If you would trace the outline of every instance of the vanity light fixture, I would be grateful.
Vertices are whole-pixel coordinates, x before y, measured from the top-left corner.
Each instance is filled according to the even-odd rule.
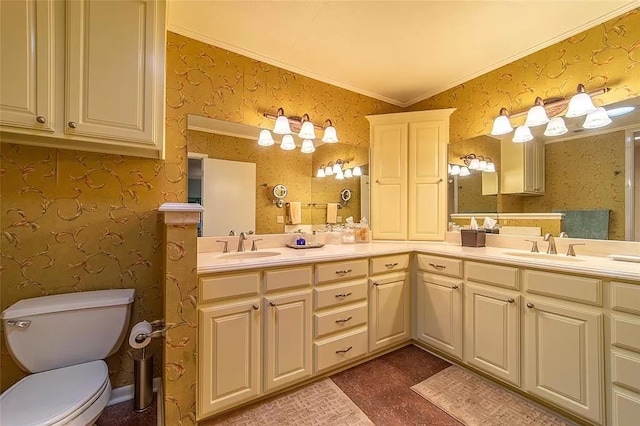
[[[465,176],[469,176],[470,174],[470,172],[467,166],[462,166],[460,169],[459,175],[464,177]]]
[[[327,119],[324,124],[324,134],[322,138],[322,142],[329,143],[337,143],[338,141],[337,132],[330,119]]]
[[[341,159],[337,159],[333,167],[333,173],[336,174],[343,171],[342,170],[343,164],[345,164]]]
[[[301,139],[308,139],[312,140],[316,138],[314,127],[313,123],[311,122],[308,114],[304,114],[301,119],[301,128],[298,134]]]
[[[278,108],[277,113],[275,120],[276,120],[273,130],[275,134],[287,135],[292,133],[289,123],[289,119],[285,116],[283,108]]]
[[[488,164],[487,162],[487,167],[482,171],[489,173],[494,173],[496,172],[495,165],[493,162],[489,162]]]
[[[288,134],[284,135],[280,146],[282,148],[281,149],[289,151],[290,150],[294,150],[296,147],[294,140],[292,135]]]
[[[353,176],[362,176],[362,172],[360,166],[355,166],[353,169]]]
[[[524,143],[533,140],[533,136],[529,128],[528,127],[523,125],[524,126],[518,126],[515,131],[514,136],[512,140],[515,143]]]
[[[567,128],[563,118],[561,117],[553,117],[549,122],[543,134],[548,137],[564,135],[568,132],[568,128]]]
[[[451,164],[451,169],[450,173],[452,176],[459,175],[461,171],[461,167],[459,165],[455,164],[453,164],[452,166]]]
[[[325,176],[325,168],[324,164],[322,165],[321,165],[317,172],[317,173],[316,177],[320,178],[324,178]]]
[[[353,177],[353,173],[351,169],[346,169],[344,172],[344,176],[345,178],[349,178]]]
[[[532,127],[548,123],[550,121],[544,108],[544,103],[541,97],[536,97],[534,102],[534,106],[528,111],[526,120],[524,125],[528,127]]]
[[[477,155],[473,153],[471,153],[459,158],[463,161],[468,170],[474,170],[488,172],[495,172],[495,165],[492,161],[490,157],[486,157],[481,155]],[[453,165],[448,165],[449,174],[451,174]]]
[[[507,109],[503,107],[500,109],[499,116],[494,120],[493,127],[491,131],[491,135],[498,136],[510,133],[513,129],[510,122]]]
[[[340,170],[336,173],[335,174],[335,179],[339,180],[343,180],[344,178],[344,174],[342,170]]]
[[[315,152],[315,147],[313,141],[309,139],[305,139],[302,144],[301,151],[303,153],[311,153]]]
[[[570,99],[567,112],[565,116],[568,118],[572,118],[582,116],[594,112],[596,108],[591,100],[591,96],[587,93],[583,84],[578,84],[577,89],[577,93]]]
[[[258,145],[266,147],[274,144],[274,140],[269,130],[263,129],[260,133],[258,141]]]
[[[325,175],[327,176],[331,176],[334,174],[333,169],[333,163],[331,162],[329,162],[326,167],[325,170]]]
[[[613,122],[607,114],[606,110],[602,107],[598,107],[592,112],[588,114],[582,128],[589,129],[594,129],[603,127],[608,125]]]
[[[287,117],[284,112],[283,108],[278,108],[276,115],[264,112],[263,116],[271,120],[275,120],[275,124],[273,129],[273,133],[282,135],[296,133],[302,139],[316,139],[315,129],[325,131],[321,140],[325,143],[338,143],[337,132],[330,119],[325,120],[322,126],[311,122],[308,114],[304,114],[302,117],[294,116]]]

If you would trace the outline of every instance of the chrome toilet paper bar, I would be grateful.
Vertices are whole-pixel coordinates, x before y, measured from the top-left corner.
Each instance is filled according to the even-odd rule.
[[[145,339],[150,338],[157,338],[164,337],[164,334],[167,329],[164,326],[164,320],[157,320],[150,323],[153,328],[154,328],[152,332],[148,333],[141,333],[135,336],[135,341],[138,343],[142,343]]]

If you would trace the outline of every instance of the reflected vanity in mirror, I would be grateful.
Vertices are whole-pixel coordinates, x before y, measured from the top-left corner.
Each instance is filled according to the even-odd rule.
[[[200,236],[227,235],[232,228],[237,232],[255,230],[256,234],[275,234],[285,232],[285,227],[292,229],[324,228],[327,222],[327,203],[339,204],[337,223],[343,223],[350,215],[357,223],[363,216],[368,218],[368,147],[359,147],[343,143],[322,143],[317,139],[314,153],[302,153],[300,149],[301,141],[296,139],[297,150],[283,150],[277,143],[271,146],[259,146],[257,142],[261,129],[257,127],[194,115],[188,115],[189,191],[189,202],[201,202],[205,209]],[[226,163],[239,163],[252,164],[255,168],[255,176],[252,183],[240,183],[227,174],[217,174],[215,180],[210,179],[214,174],[202,165],[213,159]],[[345,172],[342,179],[336,179],[334,175],[317,178],[319,167],[342,162],[342,169],[353,171],[358,165],[360,176]],[[288,225],[286,203],[300,202],[302,207],[300,224]],[[217,198],[208,194],[209,188],[217,186],[232,189],[239,195],[239,199]],[[212,210],[226,218],[217,220],[222,226],[207,225],[206,218]],[[253,229],[237,220],[247,213],[248,208],[254,221]],[[254,201],[253,207],[239,206],[249,199]]]
[[[592,130],[583,128],[584,117],[566,119],[568,132],[562,136],[548,137],[543,135],[544,125],[531,128],[534,139],[526,144],[543,144],[542,177],[537,196],[533,190],[528,195],[506,194],[504,189],[505,155],[512,146],[513,132],[500,137],[484,136],[453,143],[449,145],[449,163],[463,165],[460,157],[472,152],[478,155],[490,156],[495,163],[498,179],[498,195],[486,195],[489,184],[481,172],[473,171],[467,176],[449,176],[449,211],[457,224],[469,224],[469,218],[474,214],[481,224],[485,213],[497,219],[503,225],[515,225],[512,214],[528,214],[533,218],[522,222],[521,226],[541,226],[534,217],[543,220],[544,214],[563,213],[561,227],[569,233],[569,237],[640,241],[640,98],[633,98],[606,106],[606,110],[612,115],[612,123],[604,127]],[[634,105],[635,110],[623,115],[615,116],[617,109]]]

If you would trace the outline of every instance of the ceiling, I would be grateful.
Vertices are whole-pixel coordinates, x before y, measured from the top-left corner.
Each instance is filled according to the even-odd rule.
[[[401,106],[407,106],[492,70],[639,6],[640,0],[487,1],[245,1],[169,0],[168,27],[171,31],[341,87]]]

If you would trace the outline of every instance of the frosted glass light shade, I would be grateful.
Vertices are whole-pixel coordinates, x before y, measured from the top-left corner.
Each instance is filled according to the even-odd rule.
[[[451,166],[451,171],[450,173],[452,176],[459,175],[461,171],[461,169],[459,165],[455,165],[455,164]]]
[[[303,153],[311,153],[315,152],[315,147],[313,141],[308,139],[304,139],[302,144],[301,151]]]
[[[360,166],[355,166],[353,170],[353,176],[361,176],[362,174],[362,172]]]
[[[496,172],[495,165],[493,162],[489,162],[488,164],[487,162],[487,166],[484,171],[489,173],[493,173]]]
[[[479,170],[483,171],[486,170],[487,164],[488,163],[484,160],[481,160],[479,163],[478,171]]]
[[[462,166],[460,169],[459,175],[462,176],[468,176],[470,175],[470,171],[469,170],[466,166]]]
[[[274,127],[273,132],[274,133],[276,134],[287,135],[291,134],[291,131],[288,119],[286,116],[282,115],[277,117]]]
[[[320,178],[324,178],[325,176],[325,171],[323,166],[322,166],[318,169],[316,177]]]
[[[337,143],[338,141],[337,133],[335,128],[331,124],[324,129],[324,134],[322,138],[322,142],[329,143]]]
[[[605,109],[601,107],[598,107],[592,112],[587,115],[583,128],[590,129],[594,129],[606,126],[612,122]]]
[[[351,169],[347,169],[346,171],[345,169],[344,176],[346,178],[351,178],[353,176],[352,171]]]
[[[549,121],[543,135],[550,137],[555,136],[559,136],[567,133],[568,129],[562,117],[555,117]]]
[[[335,172],[335,178],[339,180],[343,180],[344,179],[344,175],[342,171],[343,170],[339,170],[336,174]]]
[[[333,169],[333,165],[334,164],[330,163],[326,166],[325,170],[325,174],[326,176],[330,176],[334,174]]]
[[[258,143],[259,146],[270,146],[274,144],[274,140],[269,130],[264,129],[260,132],[259,136]]]
[[[288,134],[290,135],[284,135],[282,141],[281,145],[281,149],[286,150],[294,150],[296,147],[294,140],[292,135]]]
[[[531,127],[536,126],[548,123],[549,121],[546,111],[542,105],[536,105],[528,111],[526,120],[524,126]]]
[[[335,163],[333,167],[333,173],[336,174],[342,171],[342,168],[341,163]]]
[[[528,142],[532,140],[533,140],[533,136],[529,128],[525,126],[518,126],[515,131],[514,136],[512,140],[515,143],[521,143]]]
[[[468,168],[472,170],[478,169],[480,166],[480,160],[477,158],[475,158],[470,161]]]
[[[568,118],[572,118],[582,116],[594,112],[596,108],[593,103],[590,96],[584,92],[580,92],[575,95],[570,99],[566,116]]]
[[[304,121],[302,124],[301,129],[298,135],[301,139],[310,139],[312,140],[316,138],[316,136],[313,123],[309,121]]]
[[[510,133],[513,129],[510,123],[508,116],[504,115],[501,115],[495,118],[491,132],[491,135],[498,136]]]

